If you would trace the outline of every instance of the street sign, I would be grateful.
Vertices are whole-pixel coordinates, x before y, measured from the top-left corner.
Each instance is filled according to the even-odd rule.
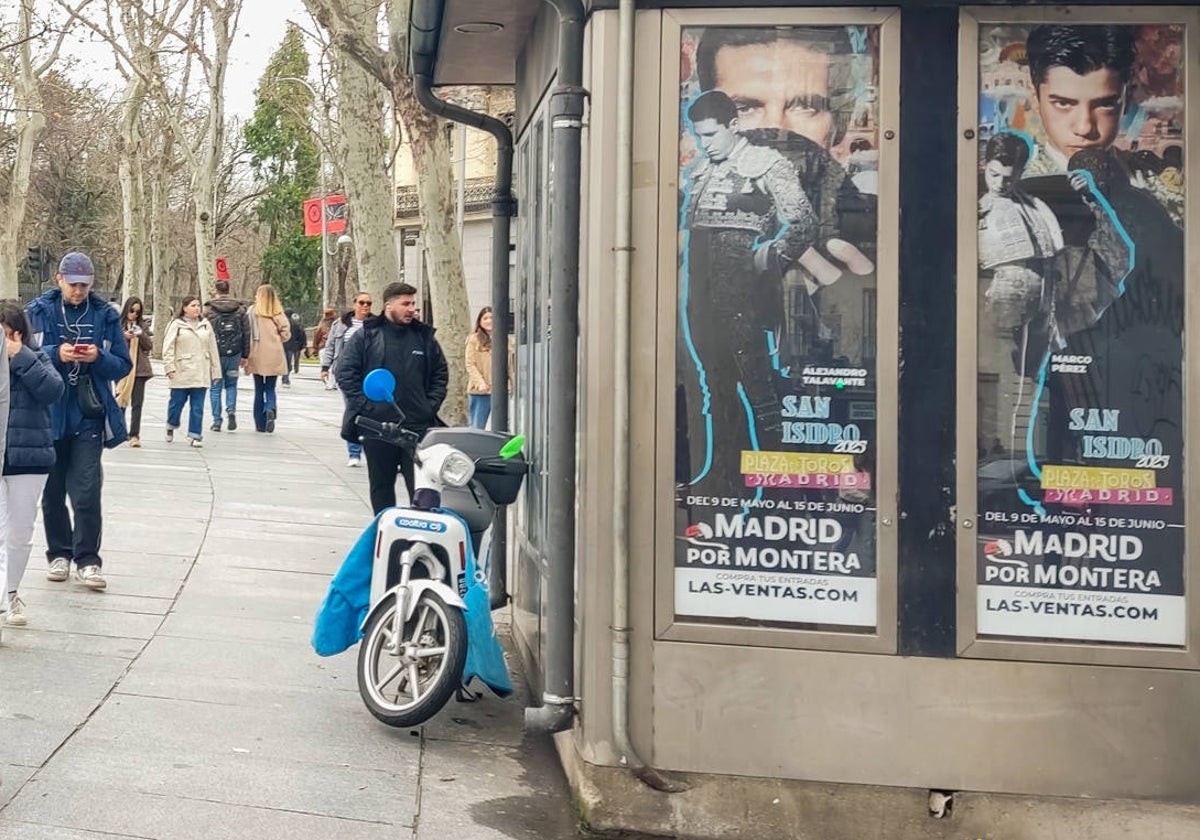
[[[320,198],[311,199],[304,202],[305,236],[318,236],[323,233],[340,234],[345,231],[346,221],[346,197],[342,195],[330,195],[325,198],[325,228],[322,232],[321,206],[322,202]]]

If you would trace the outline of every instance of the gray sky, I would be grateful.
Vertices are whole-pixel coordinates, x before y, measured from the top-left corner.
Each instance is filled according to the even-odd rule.
[[[301,0],[244,0],[236,45],[233,49],[226,87],[227,114],[246,119],[252,114],[254,106],[254,90],[270,57],[283,38],[288,20],[294,20],[307,30],[311,23]]]
[[[248,119],[254,109],[254,90],[271,55],[282,40],[289,18],[309,30],[310,22],[301,0],[244,0],[238,31],[233,47],[226,83],[226,116]],[[120,75],[115,71],[111,48],[94,36],[79,31],[66,51],[74,55],[80,62],[79,72],[114,88],[121,84]]]

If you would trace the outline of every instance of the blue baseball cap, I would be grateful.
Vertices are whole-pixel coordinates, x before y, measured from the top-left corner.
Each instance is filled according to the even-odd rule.
[[[65,255],[60,262],[58,272],[67,283],[91,285],[94,281],[94,267],[90,257],[80,252],[72,252]]]

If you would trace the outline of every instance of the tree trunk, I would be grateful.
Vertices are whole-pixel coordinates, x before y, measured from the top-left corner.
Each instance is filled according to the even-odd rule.
[[[149,265],[149,247],[145,206],[146,188],[144,179],[143,148],[140,126],[143,83],[135,77],[127,86],[121,112],[120,135],[119,179],[122,195],[122,214],[124,233],[124,281],[126,296],[145,298]]]
[[[152,301],[143,298],[144,311],[153,311],[155,321],[154,349],[156,354],[161,354],[162,339],[172,314],[173,292],[169,285],[171,275],[168,263],[167,234],[170,223],[168,200],[174,150],[173,136],[168,132],[163,135],[163,141],[156,155],[151,159],[149,169],[149,198],[148,231]]]
[[[399,117],[411,145],[414,169],[422,175],[418,180],[418,206],[421,219],[426,275],[429,279],[439,341],[447,358],[450,372],[449,391],[440,415],[451,425],[465,424],[468,380],[465,365],[465,343],[470,331],[471,322],[461,252],[461,244],[455,221],[455,195],[450,163],[449,146],[441,121],[420,106],[412,92],[410,84],[392,87]]]
[[[341,47],[335,47],[333,54],[333,69],[338,88],[337,148],[345,181],[345,191],[353,216],[353,248],[360,286],[381,302],[382,287],[399,279],[399,265],[393,235],[394,197],[391,175],[386,166],[390,150],[383,120],[386,89]],[[377,4],[360,0],[347,0],[346,6],[363,33],[377,32]]]
[[[15,149],[8,193],[4,198],[4,206],[0,208],[0,297],[16,299],[19,295],[17,269],[25,255],[19,253],[30,184],[34,148],[45,128],[42,100],[39,87],[39,79],[34,69],[31,48],[32,0],[22,0],[17,35],[20,43],[13,82],[15,109]]]
[[[455,225],[454,194],[450,171],[448,140],[441,131],[438,120],[422,108],[416,100],[407,71],[408,0],[386,0],[388,38],[386,51],[379,46],[379,34],[373,13],[354,19],[351,12],[367,4],[360,0],[305,0],[305,5],[324,28],[330,32],[333,43],[389,89],[396,114],[412,147],[414,168],[418,176],[418,202],[429,275],[433,289],[433,305],[437,315],[438,338],[448,361],[450,376],[448,395],[441,416],[453,425],[465,422],[467,398],[464,348],[470,323],[459,237]],[[377,281],[378,266],[359,279],[369,288]],[[394,198],[389,194],[386,204],[390,232]],[[396,264],[394,245],[390,245],[392,265]],[[364,209],[356,203],[353,211]]]

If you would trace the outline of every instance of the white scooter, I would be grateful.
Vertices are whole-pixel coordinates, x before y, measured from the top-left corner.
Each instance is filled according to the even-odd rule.
[[[364,436],[413,449],[415,468],[413,505],[385,510],[378,519],[370,591],[370,607],[364,624],[358,659],[358,688],[368,710],[383,723],[398,727],[416,726],[435,715],[461,686],[468,645],[464,597],[473,582],[486,584],[490,554],[490,528],[497,505],[515,502],[528,466],[520,450],[525,437],[467,428],[433,428],[420,438],[397,423],[360,417],[355,420]],[[394,403],[395,378],[385,369],[372,370],[364,379],[363,394],[373,402]],[[468,568],[474,569],[475,581],[468,580]]]

